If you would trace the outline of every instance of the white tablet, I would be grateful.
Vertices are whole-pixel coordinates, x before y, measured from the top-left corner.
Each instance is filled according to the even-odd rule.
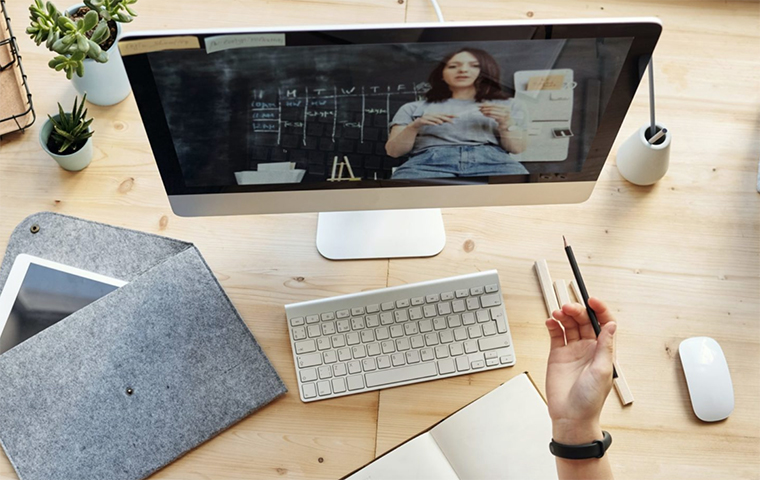
[[[127,282],[41,258],[21,253],[15,259],[4,287],[0,295],[0,354],[3,353],[87,305],[126,284]]]

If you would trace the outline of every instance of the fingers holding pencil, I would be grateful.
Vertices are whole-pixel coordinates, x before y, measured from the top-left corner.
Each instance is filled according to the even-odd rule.
[[[595,297],[590,297],[588,303],[589,301],[589,306],[593,309],[595,313],[600,326],[602,326],[611,321],[615,321],[610,310],[602,301]]]

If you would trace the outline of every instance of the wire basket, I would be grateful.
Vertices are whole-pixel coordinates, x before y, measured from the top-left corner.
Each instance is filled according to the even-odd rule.
[[[34,123],[36,116],[33,107],[32,96],[28,88],[27,77],[24,72],[15,36],[12,31],[4,0],[0,0],[0,7],[2,11],[0,19],[0,136],[17,131],[23,131]]]

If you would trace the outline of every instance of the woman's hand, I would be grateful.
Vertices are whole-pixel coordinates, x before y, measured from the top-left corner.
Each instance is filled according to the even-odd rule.
[[[479,106],[479,108],[482,114],[487,117],[494,119],[498,124],[499,131],[507,131],[509,127],[515,125],[511,118],[511,108],[504,105],[489,103],[485,103]]]
[[[444,123],[452,123],[454,118],[457,118],[453,115],[443,114],[426,114],[420,117],[419,117],[412,122],[410,126],[416,129],[426,125],[440,125]]]
[[[597,339],[585,308],[577,303],[564,305],[561,310],[553,312],[553,318],[546,321],[551,340],[551,349],[548,361],[546,383],[547,402],[553,425],[554,439],[560,443],[573,444],[587,443],[602,438],[599,420],[602,407],[612,385],[613,357],[613,336],[617,326],[608,308],[597,298],[589,298],[589,305],[595,311],[601,327],[601,333]],[[557,320],[565,328],[564,334]]]

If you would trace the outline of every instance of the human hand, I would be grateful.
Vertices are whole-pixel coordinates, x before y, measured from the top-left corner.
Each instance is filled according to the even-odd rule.
[[[561,310],[553,311],[553,317],[545,322],[551,338],[551,348],[547,366],[546,389],[548,407],[553,424],[554,439],[560,443],[577,444],[590,442],[601,437],[599,419],[602,407],[612,385],[613,357],[613,336],[617,327],[611,313],[604,303],[595,298],[589,298],[589,305],[595,312],[601,328],[600,334],[597,338],[585,308],[577,303],[564,305]],[[566,328],[564,334],[557,320]]]
[[[457,118],[453,115],[443,114],[426,114],[420,117],[419,117],[413,121],[410,125],[414,128],[419,128],[426,125],[440,125],[444,123],[452,123],[454,118]]]
[[[514,125],[511,118],[511,108],[504,105],[489,103],[485,103],[479,106],[480,112],[485,116],[494,119],[498,124],[499,129],[506,131],[510,126]]]

